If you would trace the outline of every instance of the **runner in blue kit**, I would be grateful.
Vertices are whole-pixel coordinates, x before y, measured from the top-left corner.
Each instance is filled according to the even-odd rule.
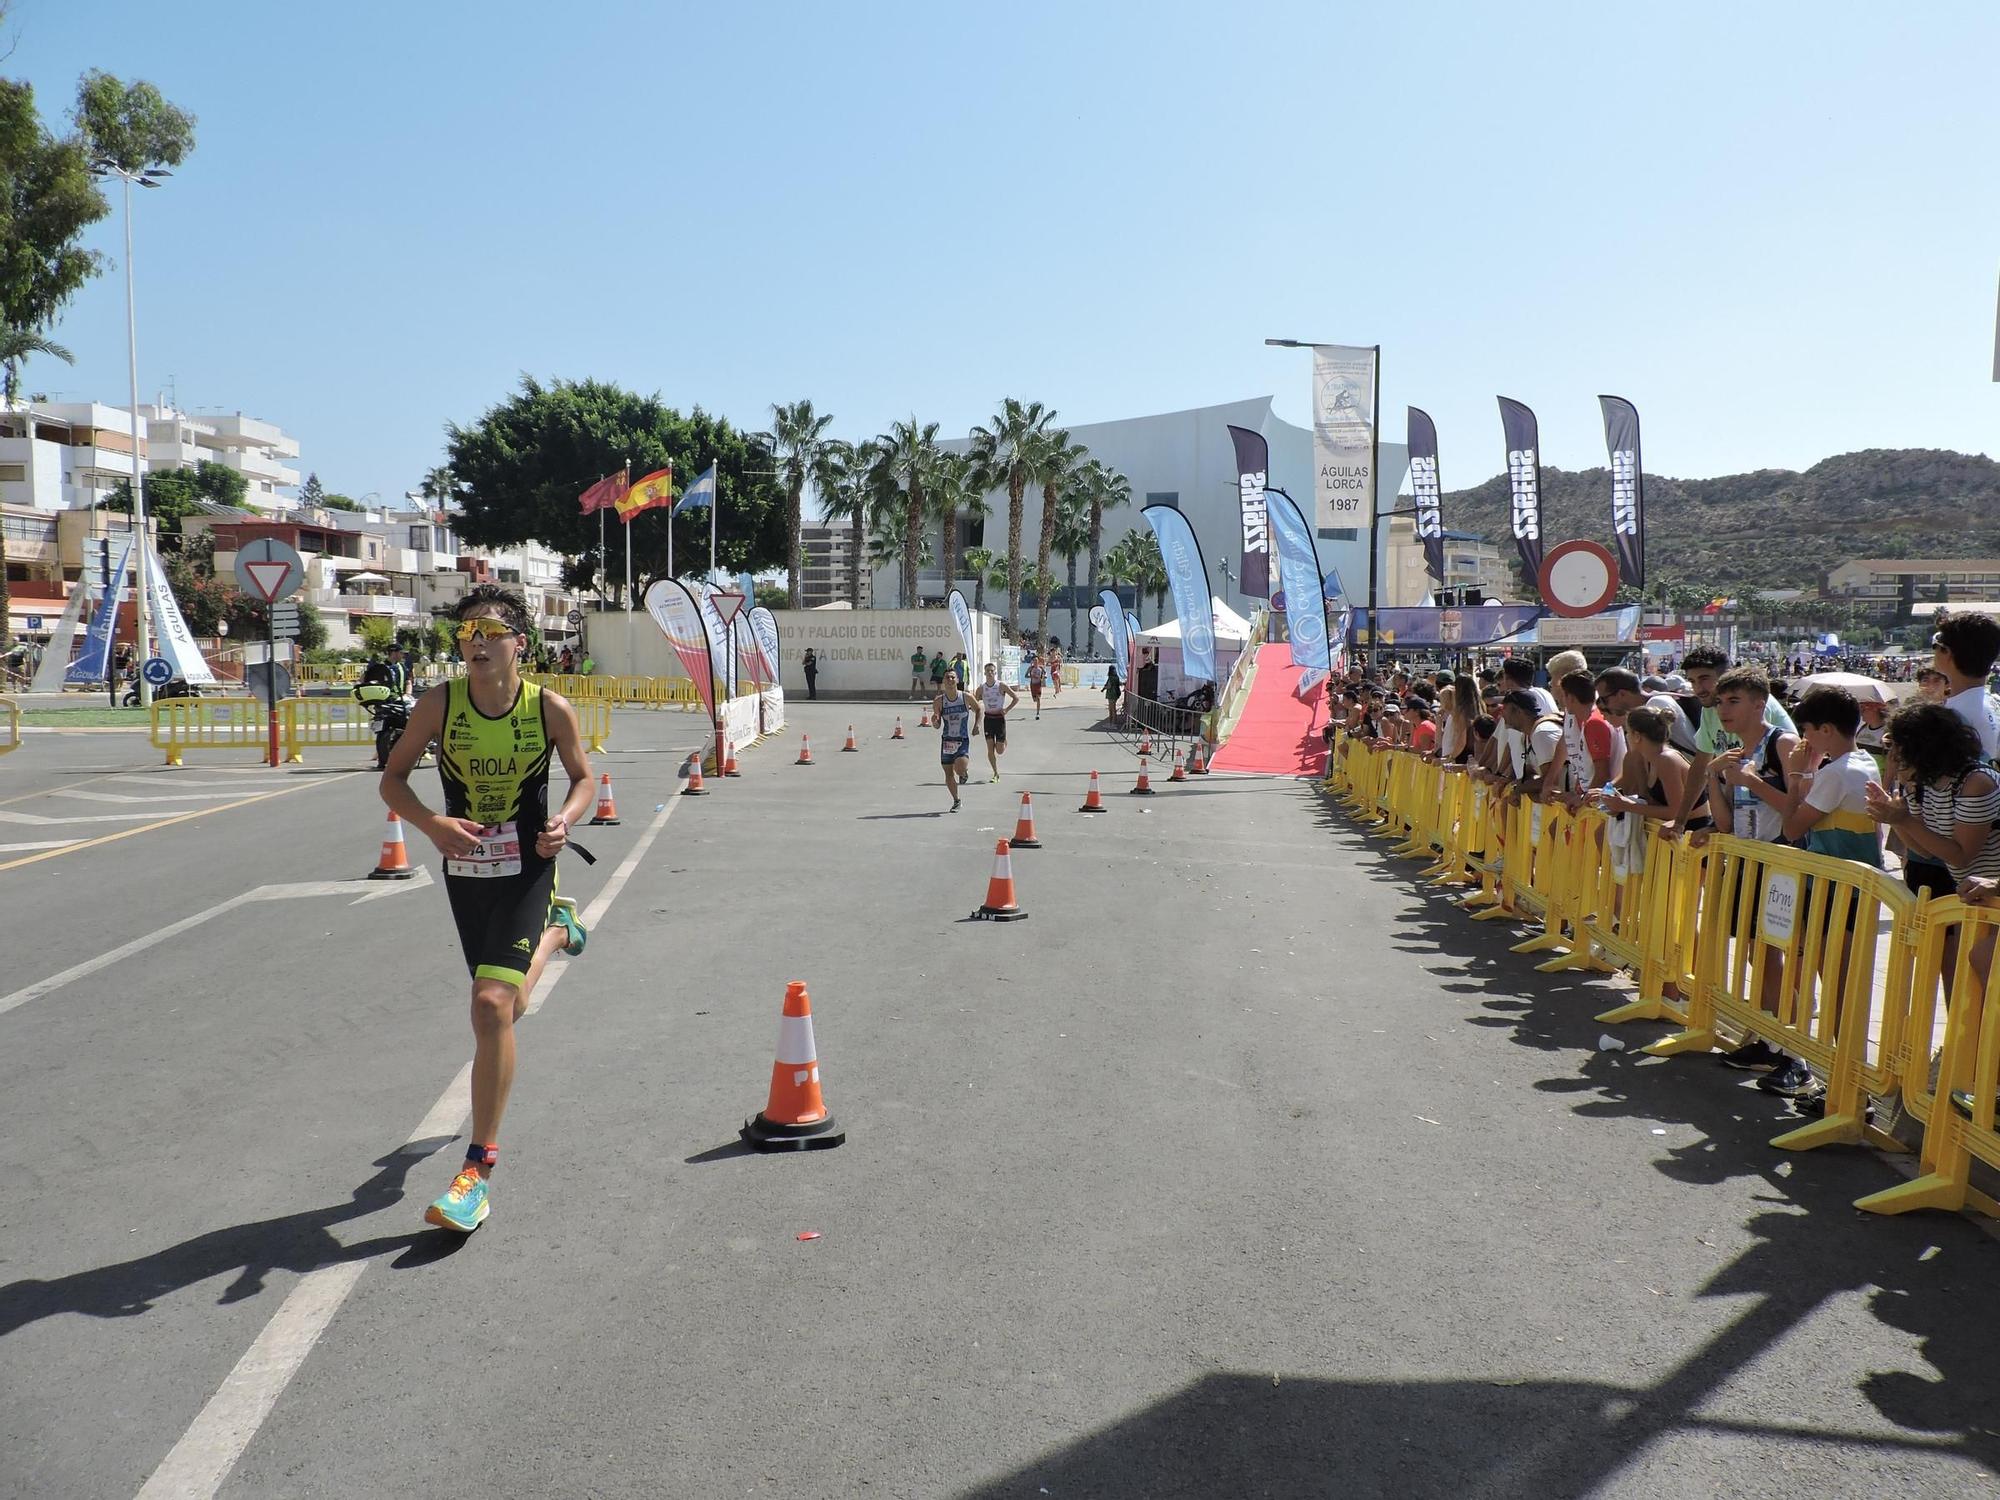
[[[950,811],[956,812],[961,807],[959,789],[969,780],[969,753],[975,701],[961,689],[959,677],[953,672],[947,676],[942,691],[933,702],[932,711],[940,733],[940,756],[946,788],[951,797]]]
[[[419,701],[381,779],[382,799],[409,825],[429,838],[444,857],[444,882],[471,981],[471,1016],[476,1048],[471,1073],[472,1135],[465,1163],[450,1187],[426,1212],[427,1222],[465,1234],[483,1222],[489,1210],[489,1178],[498,1158],[498,1132],[515,1070],[514,1029],[548,960],[557,951],[580,954],[587,938],[571,903],[556,895],[555,860],[568,842],[568,831],[592,806],[593,779],[574,710],[566,700],[520,678],[519,663],[528,641],[527,611],[519,594],[482,584],[459,600],[457,637],[467,674],[437,685]],[[427,746],[436,741],[445,805],[442,815],[425,806],[407,780]],[[559,757],[570,780],[562,805],[551,814],[548,782],[551,762]]]

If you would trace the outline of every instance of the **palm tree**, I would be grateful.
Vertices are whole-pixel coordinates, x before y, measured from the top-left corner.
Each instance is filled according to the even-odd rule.
[[[1060,500],[1087,456],[1087,449],[1071,442],[1068,431],[1044,426],[1029,446],[1031,478],[1040,485],[1042,498],[1035,576],[1043,586],[1037,589],[1037,630],[1044,635],[1049,631],[1048,611],[1055,578],[1050,568]]]
[[[958,544],[961,516],[970,509],[985,510],[984,494],[978,484],[979,470],[977,462],[968,455],[938,451],[925,485],[933,508],[941,522],[946,589],[953,587],[961,569]]]
[[[16,405],[19,387],[20,366],[24,360],[33,355],[45,354],[73,364],[75,359],[71,351],[28,329],[18,328],[0,329],[0,365],[4,365],[4,394],[6,407],[10,410]]]
[[[418,493],[424,498],[431,501],[442,511],[458,494],[456,475],[449,465],[440,465],[427,470],[419,484]]]
[[[1129,505],[1132,495],[1130,482],[1123,474],[1093,461],[1094,472],[1089,488],[1089,591],[1093,597],[1098,593],[1103,519],[1105,512]]]
[[[1121,569],[1126,575],[1126,581],[1135,586],[1141,595],[1153,594],[1156,606],[1156,624],[1165,620],[1165,599],[1169,581],[1156,537],[1133,529],[1127,531],[1113,550],[1125,554]]]
[[[773,427],[755,438],[777,461],[785,489],[789,608],[799,609],[802,566],[802,496],[808,479],[817,480],[824,466],[827,441],[824,434],[834,419],[830,414],[816,414],[809,399],[786,404],[772,404]]]
[[[1072,652],[1077,649],[1078,627],[1078,554],[1088,546],[1090,539],[1088,516],[1090,507],[1088,483],[1088,474],[1082,476],[1083,485],[1073,487],[1063,496],[1058,511],[1054,544],[1056,551],[1066,559],[1069,597],[1069,642]]]
[[[937,459],[936,439],[938,423],[919,424],[914,415],[906,422],[897,422],[880,440],[882,452],[876,468],[904,491],[903,608],[920,606],[918,579],[921,553],[925,550],[929,506],[926,499],[925,482]]]
[[[995,553],[984,547],[967,548],[962,557],[961,565],[975,581],[975,596],[973,607],[975,612],[983,611],[985,590],[988,578],[999,559]]]
[[[975,426],[971,432],[971,449],[984,477],[982,488],[1006,487],[1009,501],[1007,562],[1007,620],[1009,633],[1018,637],[1023,496],[1030,475],[1024,445],[1056,416],[1037,402],[1024,403],[1014,398],[1005,398],[988,426]]]
[[[829,522],[845,522],[855,538],[849,584],[849,607],[859,610],[867,542],[876,507],[875,486],[871,483],[878,456],[873,440],[856,445],[839,439],[826,442],[814,481],[821,498],[823,512]]]
[[[894,499],[871,505],[865,547],[866,560],[871,568],[877,569],[902,561],[905,542],[904,508],[907,500],[900,491],[892,491]],[[899,593],[898,606],[905,607],[908,601]],[[899,572],[899,591],[901,587],[901,576]]]

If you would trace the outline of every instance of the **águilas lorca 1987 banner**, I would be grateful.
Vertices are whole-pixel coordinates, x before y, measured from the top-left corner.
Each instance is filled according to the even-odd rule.
[[[1516,542],[1530,590],[1536,586],[1542,556],[1541,494],[1539,481],[1538,422],[1533,412],[1525,405],[1502,396],[1498,399],[1507,454],[1507,474],[1510,497],[1511,532]]]
[[[1357,529],[1365,539],[1372,531],[1376,509],[1375,448],[1377,349],[1346,346],[1313,345],[1313,414],[1316,526]]]
[[[1612,517],[1621,582],[1643,587],[1645,542],[1640,426],[1636,408],[1628,401],[1617,396],[1600,395],[1611,477]]]
[[[1270,598],[1270,537],[1265,498],[1268,475],[1268,441],[1259,433],[1229,424],[1228,430],[1234,449],[1238,478],[1243,540],[1240,588],[1245,597]]]

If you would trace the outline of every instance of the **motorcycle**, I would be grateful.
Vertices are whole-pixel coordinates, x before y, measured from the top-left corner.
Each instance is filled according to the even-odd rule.
[[[386,769],[389,756],[407,728],[416,700],[398,692],[392,685],[381,683],[361,683],[353,691],[354,699],[368,710],[374,728],[378,770]]]
[[[180,678],[175,678],[155,688],[152,695],[154,701],[199,697],[199,691],[195,686]],[[140,703],[139,675],[135,671],[127,674],[127,685],[121,701],[124,707],[137,707]]]

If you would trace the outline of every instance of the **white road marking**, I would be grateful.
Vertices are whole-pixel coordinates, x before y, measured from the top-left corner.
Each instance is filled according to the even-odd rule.
[[[208,1500],[221,1485],[371,1261],[358,1261],[309,1272],[289,1293],[255,1341],[138,1493],[138,1500]],[[460,1069],[408,1138],[408,1144],[458,1133],[470,1113],[470,1061]],[[661,807],[627,856],[581,915],[586,926],[595,926],[627,884],[680,801],[673,797]],[[549,964],[527,1014],[538,1012],[568,969],[569,961],[559,956]]]
[[[132,805],[151,805],[174,802],[226,801],[242,796],[243,788],[182,793],[163,793],[147,796],[117,793],[64,789],[52,791],[47,796],[102,803]]]
[[[74,824],[145,821],[159,817],[158,811],[95,814],[54,815],[25,813],[0,808],[0,823],[12,823],[31,826],[49,826]]]
[[[288,775],[265,775],[261,781],[240,780],[235,782],[209,780],[160,771],[116,774],[102,778],[107,782],[135,782],[146,785],[167,785],[177,788],[210,789],[219,788],[238,790],[245,786],[269,785],[276,786],[291,784],[294,778]]]
[[[0,997],[0,1016],[46,995],[244,905],[259,902],[358,893],[361,900],[426,888],[434,882],[428,868],[419,867],[417,875],[409,881],[373,883],[364,880],[341,880],[260,886],[141,936],[40,981]]]
[[[0,844],[0,853],[21,852],[64,847],[79,841],[79,837],[35,842],[24,842]]]

